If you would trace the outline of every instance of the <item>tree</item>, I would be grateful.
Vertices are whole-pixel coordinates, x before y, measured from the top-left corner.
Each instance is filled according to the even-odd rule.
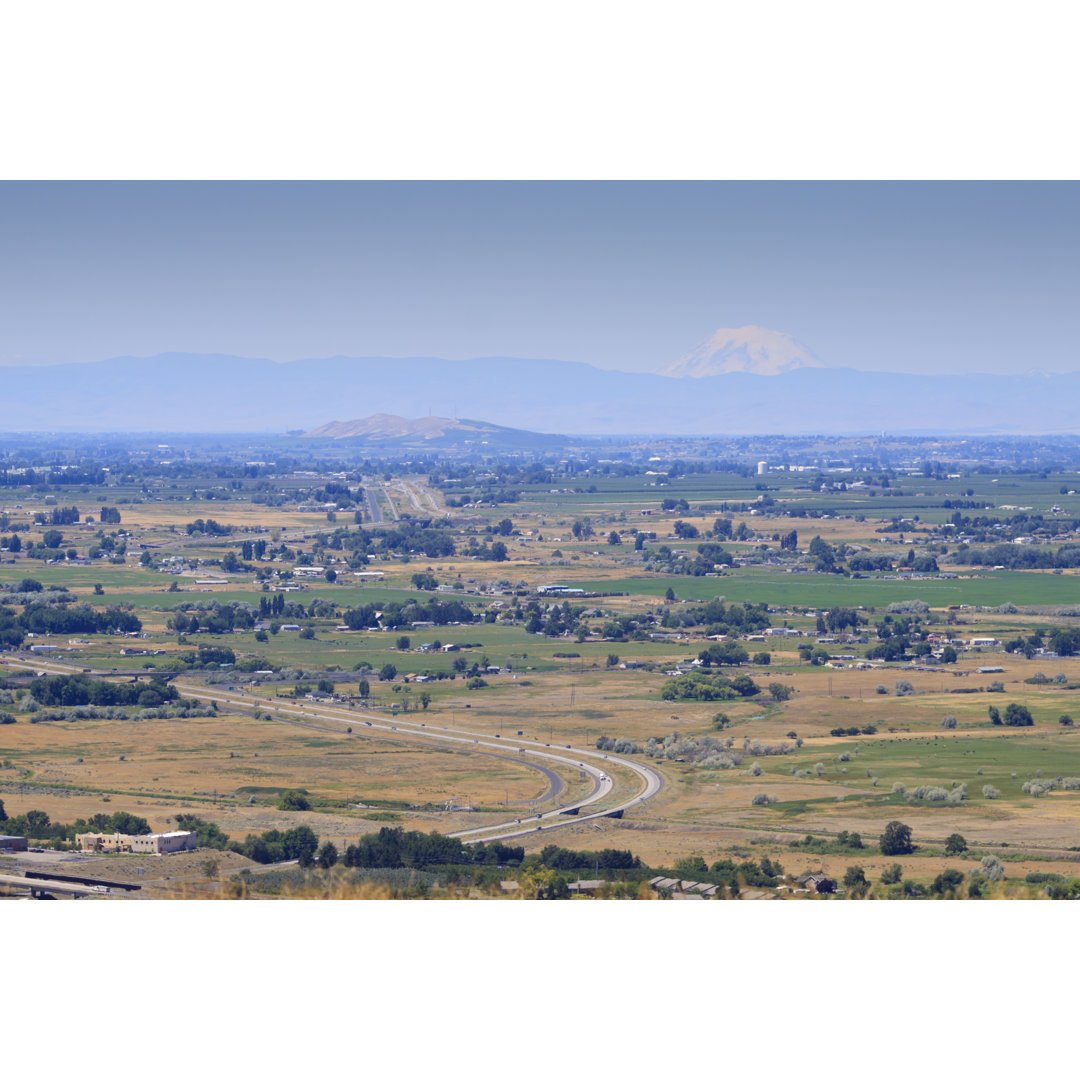
[[[1006,708],[1004,716],[1004,724],[1007,726],[1033,726],[1033,719],[1031,714],[1027,707],[1016,703],[1010,703]]]
[[[915,850],[911,838],[911,830],[909,826],[895,820],[888,823],[879,841],[880,849],[883,855],[891,856],[909,854]]]
[[[607,657],[606,666],[610,668],[618,665],[620,661],[619,655],[611,653]]]
[[[370,685],[367,679],[361,678],[358,682],[358,694],[361,698],[365,699],[370,696]]]
[[[63,541],[63,536],[61,532],[57,530],[48,530],[43,533],[42,540],[45,547],[51,549],[58,549]]]
[[[0,799],[0,822],[8,820],[8,816],[5,810],[3,801],[4,800]]]
[[[392,681],[397,675],[397,667],[392,663],[388,663],[383,665],[378,674],[380,681]]]
[[[608,534],[607,543],[613,546],[622,544],[622,540],[620,535],[617,531],[613,530]]]
[[[411,643],[409,636],[402,635],[397,638],[396,647],[398,651],[409,651]]]
[[[709,873],[708,867],[704,859],[700,855],[684,857],[676,860],[673,870],[679,877],[689,880],[698,880]]]
[[[431,693],[424,691],[419,694],[419,699],[422,709],[426,710],[430,705],[432,698]]]
[[[780,703],[789,700],[794,692],[794,687],[777,682],[769,683],[767,688],[770,695],[775,702]]]
[[[508,550],[505,544],[501,541],[497,541],[491,545],[491,558],[495,561],[507,561],[508,557]]]
[[[665,595],[665,601],[671,602],[676,599],[675,594],[673,588],[669,586],[666,590]]]
[[[836,892],[837,884],[835,880],[826,877],[817,882],[816,887],[817,894],[833,894]]]
[[[957,662],[958,656],[956,649],[948,645],[943,648],[940,659],[942,663],[953,664]]]
[[[316,857],[316,861],[321,868],[328,870],[338,861],[338,851],[336,847],[332,842],[328,840],[319,848]]]
[[[968,845],[966,840],[960,833],[953,833],[947,839],[945,845],[945,853],[948,855],[960,855],[968,850]]]
[[[846,871],[843,880],[844,887],[855,895],[864,895],[871,885],[866,876],[863,867],[859,865],[851,865]]]
[[[996,707],[991,705],[992,706],[988,706],[988,715],[993,725],[1001,725],[1002,721],[1000,713]]]
[[[299,826],[294,829],[286,831],[281,837],[284,859],[296,859],[301,867],[308,867],[314,864],[314,858],[318,845],[317,837],[308,826]]]

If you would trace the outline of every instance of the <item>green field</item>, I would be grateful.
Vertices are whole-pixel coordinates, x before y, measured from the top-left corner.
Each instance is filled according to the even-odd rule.
[[[915,581],[852,578],[821,574],[790,574],[766,569],[749,568],[730,571],[717,578],[663,575],[595,580],[566,580],[566,585],[591,591],[628,593],[633,596],[663,597],[670,586],[678,599],[708,600],[721,595],[730,601],[766,602],[778,606],[804,606],[818,608],[845,606],[883,607],[895,602],[919,599],[937,608],[960,604],[994,606],[1009,603],[1020,605],[1080,604],[1080,573],[1069,571],[1059,574],[1036,571],[987,571],[976,578],[939,579],[931,578]]]

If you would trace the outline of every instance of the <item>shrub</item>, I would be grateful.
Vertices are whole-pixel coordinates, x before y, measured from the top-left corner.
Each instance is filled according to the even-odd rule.
[[[763,770],[759,762],[753,762],[748,771],[748,774],[756,777],[762,775]]]
[[[284,811],[305,811],[310,810],[310,802],[301,791],[290,790],[282,793],[281,797],[277,805],[277,809]]]
[[[1000,859],[996,856],[991,854],[983,857],[980,864],[982,874],[991,881],[998,881],[1004,879],[1005,875],[1004,867]]]
[[[944,801],[948,798],[950,794],[949,790],[939,786],[925,785],[920,785],[911,791],[911,798],[917,800],[923,800],[929,802],[935,802]]]
[[[955,892],[964,881],[964,874],[958,870],[946,870],[935,878],[931,886],[931,892],[938,895],[942,895],[948,892]]]
[[[906,786],[901,782],[895,782],[892,787],[892,794],[906,794]]]
[[[997,799],[1001,794],[999,790],[989,784],[983,786],[982,791],[983,797],[989,799]]]
[[[951,715],[946,715],[941,722],[941,727],[945,729],[955,729],[957,726],[957,720],[955,716]]]
[[[898,884],[902,881],[902,868],[900,863],[895,863],[888,867],[882,871],[880,878],[881,883],[889,885]]]
[[[1036,884],[1059,883],[1064,881],[1063,875],[1044,872],[1031,872],[1025,876],[1024,881],[1029,884]]]
[[[773,802],[777,801],[776,797],[768,795],[767,793],[756,793],[751,800],[752,805],[756,806],[763,805],[768,805]]]
[[[913,684],[908,679],[897,679],[894,684],[894,692],[896,696],[907,696],[915,693]]]
[[[887,687],[883,684],[878,684],[875,688],[875,692],[880,695],[887,695],[888,691]]]

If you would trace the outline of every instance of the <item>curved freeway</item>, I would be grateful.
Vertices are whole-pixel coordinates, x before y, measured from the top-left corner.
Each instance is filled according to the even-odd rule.
[[[569,745],[554,747],[519,737],[497,736],[444,726],[435,728],[416,721],[395,719],[390,724],[385,717],[348,708],[270,702],[239,691],[218,690],[174,679],[172,684],[187,697],[246,710],[264,710],[284,714],[283,718],[308,719],[353,726],[353,734],[393,732],[393,737],[402,741],[433,740],[452,749],[489,755],[492,750],[505,752],[510,747],[531,759],[521,764],[540,764],[546,761],[576,768],[593,777],[594,787],[588,795],[568,805],[530,817],[518,817],[501,823],[462,830],[448,834],[468,844],[494,839],[503,841],[605,817],[633,808],[656,795],[664,785],[661,775],[649,766],[592,749],[579,749]],[[615,787],[609,771],[625,768],[641,782],[641,789],[631,798],[591,813],[566,817],[568,811],[585,809],[602,801]],[[8,659],[7,664],[57,674],[81,673],[85,668],[52,659]],[[91,669],[89,673],[100,676],[129,675]]]

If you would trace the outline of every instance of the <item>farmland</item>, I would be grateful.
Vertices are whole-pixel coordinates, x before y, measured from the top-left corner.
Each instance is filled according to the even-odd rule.
[[[589,798],[594,782],[575,764],[551,761],[548,774],[520,759],[518,745],[611,753],[612,792],[600,810],[635,797],[637,780],[619,761],[644,762],[663,779],[659,792],[619,816],[552,821],[553,833],[519,838],[525,861],[506,872],[538,873],[544,848],[627,850],[657,872],[735,858],[778,860],[797,896],[796,880],[811,870],[839,879],[855,864],[877,874],[895,861],[876,846],[889,821],[910,825],[915,847],[902,858],[904,880],[926,889],[949,866],[976,873],[989,855],[1007,868],[988,888],[1023,893],[1027,874],[1080,877],[1080,540],[1080,455],[1073,444],[846,443],[828,448],[780,439],[719,447],[648,442],[493,456],[372,457],[370,450],[288,441],[174,439],[178,445],[86,442],[60,461],[31,441],[11,441],[0,470],[0,797],[10,820],[41,810],[55,824],[124,810],[165,831],[186,814],[214,823],[234,840],[302,825],[339,851],[387,827],[441,834],[502,824]],[[39,671],[136,689],[126,705],[50,699]],[[428,733],[468,733],[476,749],[438,744]],[[965,838],[966,853],[944,854],[953,833]],[[286,792],[302,792],[306,809],[289,808]],[[864,846],[836,844],[856,832]]]

